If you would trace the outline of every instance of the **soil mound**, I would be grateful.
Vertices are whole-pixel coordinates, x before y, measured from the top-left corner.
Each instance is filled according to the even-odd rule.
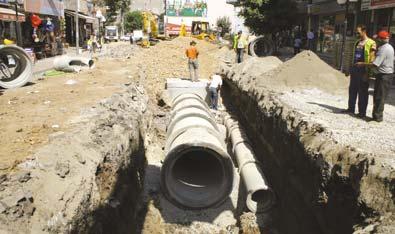
[[[305,87],[317,88],[332,93],[336,93],[343,92],[348,86],[348,80],[344,74],[336,70],[323,61],[314,53],[310,51],[303,51],[274,70],[274,76],[270,76],[270,80],[277,81],[276,83],[289,87],[300,87],[307,88]]]

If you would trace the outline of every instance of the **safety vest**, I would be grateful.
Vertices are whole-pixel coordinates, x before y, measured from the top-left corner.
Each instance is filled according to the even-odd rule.
[[[373,46],[376,46],[376,42],[372,39],[368,38],[365,44],[364,49],[364,61],[365,63],[369,63],[373,62],[373,57],[371,55],[371,50]],[[353,54],[353,60],[355,56],[355,49],[358,44],[361,41],[357,40],[354,45]]]
[[[364,49],[364,62],[368,64],[373,62],[374,58],[372,56],[371,51],[372,47],[376,45],[376,42],[372,39],[368,38],[365,44]],[[366,67],[366,71],[368,75],[368,76],[372,76],[375,70],[369,67]],[[355,49],[357,46],[360,40],[357,40],[354,45],[353,51],[353,55],[352,58],[354,62],[355,54]]]
[[[235,49],[239,49],[239,43],[242,43],[244,49],[247,45],[247,41],[246,39],[243,35],[239,38],[241,39],[238,39],[238,35],[236,35],[235,37],[234,35],[233,48]]]

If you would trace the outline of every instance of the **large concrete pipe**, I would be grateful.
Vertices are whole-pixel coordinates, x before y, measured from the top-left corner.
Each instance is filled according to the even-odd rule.
[[[59,71],[70,72],[77,72],[79,71],[81,67],[93,68],[94,66],[94,62],[91,58],[81,57],[72,57],[64,55],[65,56],[56,57],[53,64],[54,64],[54,69]]]
[[[274,46],[271,40],[264,36],[261,36],[257,37],[249,43],[249,54],[252,56],[257,57],[261,57],[268,56],[272,55]]]
[[[228,133],[231,139],[233,147],[233,152],[236,158],[241,178],[245,186],[247,193],[246,205],[251,212],[261,213],[268,211],[275,203],[275,195],[272,189],[270,188],[255,156],[249,141],[245,133],[237,122],[231,116],[225,116],[224,122],[228,130]]]
[[[161,186],[165,196],[173,203],[179,207],[191,209],[202,209],[211,207],[219,204],[225,201],[232,190],[233,182],[233,164],[231,159],[226,150],[225,142],[215,121],[209,110],[207,105],[198,95],[192,94],[182,94],[173,100],[173,106],[170,123],[167,129],[166,157],[161,170]]]
[[[7,89],[20,87],[23,86],[30,81],[33,75],[33,64],[30,57],[22,48],[15,46],[4,46],[0,47],[0,87]]]

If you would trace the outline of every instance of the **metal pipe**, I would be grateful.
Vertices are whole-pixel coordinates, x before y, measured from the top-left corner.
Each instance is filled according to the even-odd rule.
[[[225,143],[219,128],[209,110],[208,107],[201,98],[194,94],[183,94],[173,99],[173,106],[170,123],[167,130],[166,155],[161,171],[161,186],[164,193],[168,200],[180,207],[190,209],[202,209],[211,207],[219,204],[225,201],[228,197],[232,189],[233,183],[233,164],[231,159],[227,152]]]
[[[250,143],[244,131],[237,121],[230,116],[225,116],[224,119],[225,125],[228,130],[228,134],[232,142],[233,148],[233,154],[235,155],[241,178],[245,186],[247,193],[246,205],[249,210],[256,213],[261,213],[266,212],[271,209],[275,202],[275,196],[274,192],[270,187],[260,167],[259,163],[256,159]]]

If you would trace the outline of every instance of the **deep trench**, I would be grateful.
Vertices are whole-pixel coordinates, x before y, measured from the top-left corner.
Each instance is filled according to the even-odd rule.
[[[253,145],[253,149],[271,186],[276,193],[277,199],[276,205],[270,212],[270,228],[281,234],[310,234],[329,233],[344,234],[353,232],[353,225],[361,221],[361,214],[370,212],[356,201],[357,195],[348,180],[334,176],[329,179],[329,184],[326,188],[329,195],[327,203],[311,202],[317,199],[322,182],[326,179],[309,156],[300,140],[285,131],[285,120],[276,118],[272,116],[265,116],[259,108],[257,101],[252,99],[249,94],[241,90],[230,81],[226,81],[222,93],[222,99],[227,110],[237,115],[249,138]],[[117,173],[116,181],[110,197],[115,198],[119,203],[109,201],[89,215],[90,219],[80,223],[79,227],[86,225],[87,233],[141,233],[144,220],[147,210],[147,204],[141,205],[141,199],[144,183],[143,179],[147,165],[145,147],[143,137],[141,136],[139,142],[133,146],[137,149],[131,150],[130,163]],[[197,171],[200,167],[189,167],[191,162],[178,161],[173,176],[179,180],[188,183],[183,178],[192,179],[194,184],[212,186],[216,181],[208,181],[207,177],[197,178],[186,176],[185,173]],[[240,192],[237,206],[234,211],[240,226],[240,216],[245,210],[245,192],[240,184]],[[257,193],[251,198],[259,203],[265,194]],[[97,174],[105,176],[106,166],[102,165]],[[210,157],[205,157],[202,162],[196,162],[193,164],[198,166],[211,160]],[[267,225],[264,220],[265,225],[260,226],[261,231],[266,231]],[[267,219],[264,213],[263,217],[257,217],[259,224],[259,219]],[[309,196],[312,200],[306,200],[304,194]],[[77,234],[81,229],[72,232]],[[215,171],[207,170],[215,175]],[[201,173],[195,173],[198,177]]]

